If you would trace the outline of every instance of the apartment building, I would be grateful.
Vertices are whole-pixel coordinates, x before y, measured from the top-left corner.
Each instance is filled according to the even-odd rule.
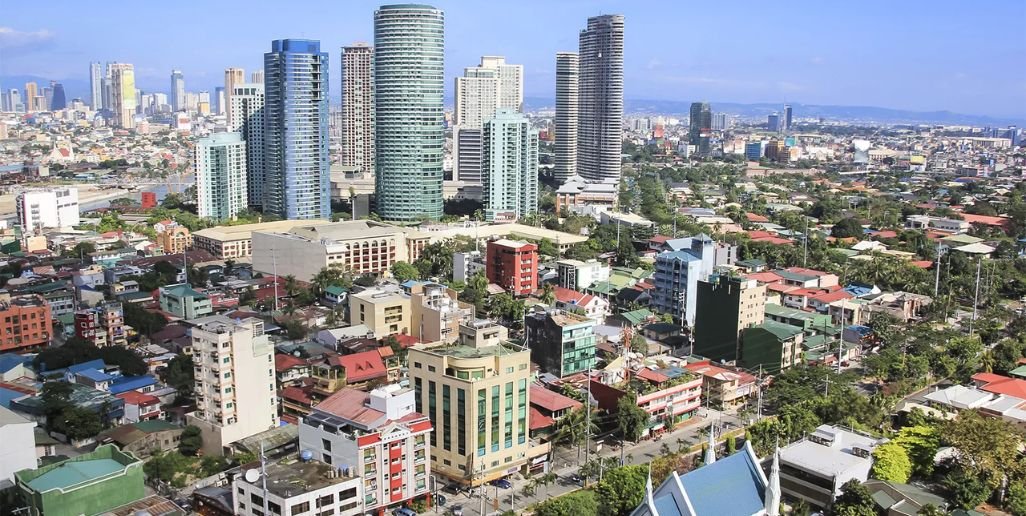
[[[765,297],[766,287],[755,280],[723,274],[715,274],[697,282],[696,311],[694,338],[694,354],[719,361],[736,361],[742,331],[746,328],[762,324],[765,318]]]
[[[50,306],[41,295],[15,297],[0,303],[0,352],[25,352],[39,350],[47,346],[52,338],[52,319]]]
[[[233,506],[233,513],[238,516],[258,516],[273,515],[277,516],[326,515],[349,516],[363,514],[360,485],[359,479],[345,471],[323,462],[298,460],[294,455],[260,468],[255,468],[235,477],[231,485]]]
[[[412,322],[411,298],[394,285],[387,285],[365,289],[357,293],[349,294],[349,320],[351,325],[362,324],[369,328],[374,335],[379,338],[398,333],[410,334]]]
[[[494,283],[505,289],[513,296],[525,296],[531,294],[537,289],[538,249],[535,244],[505,239],[489,241],[486,248],[486,274],[489,282]]]
[[[458,338],[460,325],[465,322],[473,320],[475,309],[473,305],[460,302],[456,291],[441,284],[428,283],[414,285],[411,289],[410,295],[412,335],[418,338],[423,342],[439,342],[454,343]]]
[[[127,345],[127,327],[124,322],[124,312],[121,302],[109,302],[96,307],[80,310],[75,313],[74,319],[76,336],[91,342],[98,347],[102,347],[110,345]]]
[[[597,361],[596,352],[596,337],[593,331],[597,321],[585,316],[558,309],[536,310],[525,317],[526,340],[531,350],[531,360],[539,365],[542,371],[561,377],[588,371],[596,366]]]

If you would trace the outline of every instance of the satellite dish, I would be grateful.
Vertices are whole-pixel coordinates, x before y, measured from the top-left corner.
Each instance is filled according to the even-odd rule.
[[[250,469],[245,472],[244,477],[246,481],[250,483],[254,483],[260,478],[260,474],[259,470],[255,469]]]

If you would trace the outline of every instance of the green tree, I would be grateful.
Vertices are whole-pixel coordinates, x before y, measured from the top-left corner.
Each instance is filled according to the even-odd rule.
[[[850,217],[841,220],[832,226],[831,231],[831,235],[837,238],[863,238],[864,234],[862,226],[858,220]]]
[[[959,450],[958,457],[959,464],[969,476],[983,479],[992,490],[1001,485],[1006,478],[1016,478],[1024,474],[1023,461],[1019,460],[1018,450],[1023,441],[1022,435],[1008,422],[1001,419],[981,416],[977,410],[964,410],[959,413],[957,417],[946,424],[942,431],[943,441]]]
[[[599,509],[598,514],[605,516],[624,516],[629,514],[641,503],[645,496],[648,471],[647,466],[639,465],[632,465],[615,468],[603,474],[603,478],[596,488],[596,494],[599,500]]]
[[[410,280],[420,279],[420,271],[414,266],[404,261],[395,261],[391,268],[391,272],[394,277],[400,284]]]
[[[957,467],[943,477],[941,483],[948,492],[953,503],[958,507],[969,510],[974,509],[989,498],[993,492],[993,488],[982,478],[976,474],[967,471],[959,467]]]
[[[639,333],[635,333],[632,337],[630,343],[630,347],[631,351],[644,355],[648,355],[648,340],[644,336]]]
[[[167,366],[162,375],[163,382],[176,389],[179,397],[183,399],[191,399],[194,383],[194,367],[192,355],[178,354],[169,361]]]
[[[1021,481],[1017,482],[1013,482],[1009,485],[1005,501],[1005,508],[1015,516],[1026,516],[1026,481]]]
[[[588,490],[579,490],[554,498],[549,499],[540,504],[535,511],[536,516],[594,515],[599,513],[599,505],[594,491]]]
[[[128,302],[130,303],[123,303],[124,317],[125,323],[132,327],[142,335],[149,336],[161,330],[166,326],[167,322],[166,318],[161,314],[145,310],[140,304]]]
[[[852,479],[842,485],[841,495],[836,498],[833,508],[833,514],[839,516],[877,516],[876,506],[867,488],[860,483],[857,479]]]
[[[641,436],[648,425],[651,416],[643,409],[637,405],[636,397],[634,393],[629,393],[620,397],[617,403],[617,411],[616,416],[617,428],[625,440],[636,442]]]
[[[933,472],[934,460],[940,444],[940,437],[938,427],[927,424],[921,424],[902,428],[897,436],[891,441],[904,448],[912,464],[913,474],[926,477]]]
[[[538,251],[539,255],[543,256],[554,257],[559,257],[560,253],[558,247],[550,240],[546,238],[542,238],[538,243]]]
[[[51,427],[56,431],[65,435],[71,439],[76,440],[84,439],[94,437],[103,430],[103,424],[99,415],[95,411],[85,408],[71,406],[65,408],[56,418],[56,420],[51,423]]]
[[[181,454],[188,456],[195,456],[198,451],[202,449],[203,442],[200,428],[190,425],[185,427],[180,437],[179,445],[178,449]]]
[[[871,472],[874,478],[899,483],[907,483],[912,473],[913,467],[912,463],[905,448],[898,443],[891,441],[878,446],[872,453],[874,460]]]

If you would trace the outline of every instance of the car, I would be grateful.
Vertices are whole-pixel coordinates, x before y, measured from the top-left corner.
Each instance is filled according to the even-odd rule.
[[[437,506],[445,506],[447,502],[447,498],[443,495],[439,494],[435,496],[435,502]]]
[[[579,474],[573,474],[568,477],[568,478],[570,482],[575,484],[582,485],[584,480]]]
[[[393,509],[392,514],[394,516],[417,516],[416,512],[408,508],[404,507]]]
[[[492,485],[502,489],[508,489],[512,488],[512,483],[508,480],[504,478],[500,478],[492,481],[491,484]]]
[[[450,513],[452,516],[462,516],[463,514],[462,506],[460,505],[456,505],[452,507],[451,506]]]

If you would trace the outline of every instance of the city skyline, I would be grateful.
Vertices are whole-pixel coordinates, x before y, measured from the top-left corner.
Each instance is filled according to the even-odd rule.
[[[625,41],[625,99],[639,99],[751,103],[782,102],[797,104],[874,106],[924,111],[942,110],[1003,117],[1026,117],[1026,68],[1022,67],[1023,51],[1014,44],[1016,22],[1026,16],[1026,4],[1000,1],[981,13],[961,4],[915,2],[897,5],[868,1],[862,9],[802,2],[789,5],[787,29],[777,37],[759,28],[767,21],[749,6],[730,5],[707,11],[684,5],[663,6],[658,10],[612,1],[608,2],[565,2],[503,10],[503,25],[483,24],[497,7],[459,2],[438,2],[435,6],[447,13],[446,98],[452,97],[452,80],[482,55],[504,55],[512,62],[525,64],[525,96],[554,98],[555,82],[554,52],[576,50],[579,20],[604,13],[623,13],[628,25],[647,29],[629,33]],[[122,39],[89,37],[89,29],[103,23],[99,13],[41,18],[37,12],[17,3],[8,9],[0,33],[0,77],[36,76],[65,83],[71,97],[88,97],[88,65],[92,61],[135,63],[138,86],[143,90],[166,92],[171,69],[182,69],[190,91],[210,90],[223,83],[224,68],[259,69],[261,52],[271,38],[302,37],[319,40],[334,61],[343,45],[372,40],[373,12],[382,2],[316,6],[323,12],[315,18],[287,11],[267,19],[253,19],[231,31],[215,25],[219,12],[237,9],[235,3],[204,6],[206,14],[191,21],[196,38],[177,38],[182,28],[173,24],[124,26]],[[676,38],[681,24],[688,25],[688,38]],[[331,84],[332,100],[337,101],[340,84]],[[4,81],[4,88],[24,86]],[[127,37],[139,44],[122,45]]]

